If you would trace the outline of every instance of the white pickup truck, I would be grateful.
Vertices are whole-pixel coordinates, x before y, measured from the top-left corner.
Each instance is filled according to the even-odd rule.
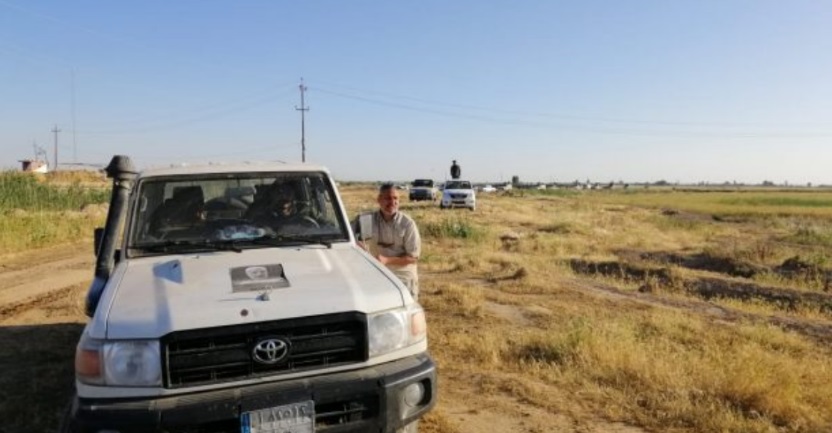
[[[440,203],[440,208],[445,209],[445,208],[464,207],[473,211],[476,207],[476,194],[472,186],[471,182],[462,180],[451,180],[444,183],[443,194]]]
[[[137,173],[127,157],[115,156],[106,170],[114,182],[106,228],[96,230],[97,269],[86,300],[89,319],[78,344],[75,360],[76,392],[61,427],[62,432],[228,432],[257,433],[417,432],[419,419],[436,404],[436,370],[427,348],[425,313],[394,274],[357,246],[345,210],[329,173],[322,167],[278,163],[173,167]]]
[[[418,201],[422,200],[435,201],[437,196],[437,190],[434,184],[434,181],[430,179],[415,179],[411,185],[409,193],[409,201]]]

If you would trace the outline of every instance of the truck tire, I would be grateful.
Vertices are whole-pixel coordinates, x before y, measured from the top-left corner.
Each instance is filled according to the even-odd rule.
[[[418,433],[418,425],[419,421],[417,420],[418,421],[414,421],[407,425],[397,430],[396,429],[396,433]]]

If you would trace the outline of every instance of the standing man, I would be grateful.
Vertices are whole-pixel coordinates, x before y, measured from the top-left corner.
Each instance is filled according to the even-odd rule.
[[[450,171],[452,179],[456,180],[460,178],[461,176],[461,167],[458,165],[456,160],[452,160],[452,165]]]
[[[409,290],[414,299],[418,299],[419,291],[418,283],[417,262],[420,254],[421,242],[419,231],[413,219],[409,216],[399,211],[399,194],[397,189],[393,184],[385,183],[380,187],[377,199],[379,206],[379,211],[372,214],[372,240],[369,245],[358,243],[397,276]]]

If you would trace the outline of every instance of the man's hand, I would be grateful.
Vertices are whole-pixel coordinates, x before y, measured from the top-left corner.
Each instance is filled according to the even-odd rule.
[[[403,266],[411,264],[417,263],[418,259],[408,255],[398,257],[392,256],[385,256],[380,254],[375,258],[384,265]]]
[[[376,258],[381,264],[386,265],[390,262],[390,258],[386,256],[379,254]]]
[[[368,249],[366,245],[363,241],[357,240],[356,239],[356,244],[361,248],[366,251],[368,251]]]

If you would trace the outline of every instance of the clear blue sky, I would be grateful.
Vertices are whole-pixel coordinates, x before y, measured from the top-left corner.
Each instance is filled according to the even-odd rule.
[[[452,158],[460,161],[464,177],[477,181],[500,181],[517,174],[522,181],[670,181],[832,183],[832,2],[823,0],[481,1],[457,0],[384,1],[192,0],[90,1],[0,0],[0,167],[16,168],[18,159],[31,158],[33,141],[52,154],[54,124],[59,127],[59,161],[64,162],[106,163],[113,154],[129,154],[140,167],[185,161],[301,159],[298,85],[302,76],[308,88],[306,125],[307,161],[328,166],[338,179],[350,180],[398,180],[419,177],[446,178]]]

